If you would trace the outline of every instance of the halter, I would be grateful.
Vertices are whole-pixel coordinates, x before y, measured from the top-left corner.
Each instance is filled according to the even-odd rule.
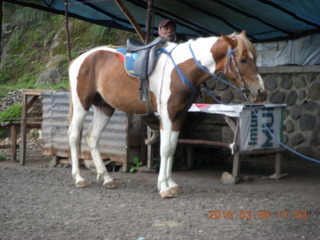
[[[237,78],[240,79],[242,84],[241,89],[247,89],[246,83],[245,82],[240,71],[239,70],[234,57],[234,53],[238,50],[233,49],[229,47],[228,49],[227,56],[228,56],[227,63],[225,68],[224,73],[227,73],[229,70],[234,76],[234,74],[231,70],[230,66],[230,62],[232,63],[237,73]]]

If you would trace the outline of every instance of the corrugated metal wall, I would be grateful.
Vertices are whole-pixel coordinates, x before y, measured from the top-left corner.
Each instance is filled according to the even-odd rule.
[[[41,94],[42,98],[43,118],[42,127],[44,144],[43,149],[45,155],[57,156],[63,158],[68,158],[70,154],[68,140],[68,125],[69,103],[69,92],[45,92]],[[134,138],[129,138],[130,129],[129,129],[132,124],[132,117],[129,117],[125,112],[115,111],[107,127],[102,134],[99,144],[99,149],[102,156],[105,159],[109,158],[113,161],[119,162],[127,166],[128,162],[128,152],[129,148],[128,144],[129,140]],[[93,118],[93,109],[91,108],[85,122],[82,138],[81,153],[81,158],[88,159],[92,159],[86,142],[84,138],[88,128]],[[136,135],[134,139],[140,139]],[[136,142],[134,146],[138,146]]]

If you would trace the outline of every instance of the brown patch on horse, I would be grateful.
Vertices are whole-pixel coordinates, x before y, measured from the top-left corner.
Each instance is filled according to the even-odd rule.
[[[89,55],[84,61],[80,67],[78,74],[77,90],[78,96],[83,107],[86,111],[88,111],[93,102],[97,92],[96,91],[95,72],[96,66],[100,60],[102,51],[98,51]]]
[[[139,79],[129,76],[125,70],[124,66],[117,53],[100,50],[89,55],[82,64],[79,70],[77,91],[81,102],[85,110],[88,110],[92,104],[101,105],[102,100],[105,102],[104,107],[107,109],[106,103],[110,108],[110,114],[112,109],[117,109],[132,114],[142,114],[149,113],[145,103],[139,100]],[[156,99],[153,93],[150,91],[150,98],[155,110],[156,108]]]
[[[225,70],[224,69],[226,65],[226,57],[227,57],[225,53],[228,51],[228,46],[223,38],[218,38],[218,39],[212,46],[210,50],[216,63],[216,68],[215,73],[221,72]]]
[[[170,88],[171,94],[168,100],[168,109],[169,117],[172,122],[172,131],[179,131],[185,118],[187,114],[187,110],[199,95],[199,87],[204,81],[211,76],[202,70],[195,64],[194,59],[189,59],[177,65],[182,72],[185,76],[192,84],[196,89],[192,97],[193,91],[188,84],[184,84],[181,78],[175,69],[171,72],[171,81]]]

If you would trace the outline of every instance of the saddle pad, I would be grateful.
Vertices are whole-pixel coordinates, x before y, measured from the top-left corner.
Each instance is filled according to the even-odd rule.
[[[139,75],[135,74],[134,67],[134,63],[138,55],[135,51],[134,53],[127,52],[126,48],[117,48],[116,51],[119,55],[119,56],[123,63],[124,61],[125,68],[128,74],[133,77],[139,77],[137,76]]]

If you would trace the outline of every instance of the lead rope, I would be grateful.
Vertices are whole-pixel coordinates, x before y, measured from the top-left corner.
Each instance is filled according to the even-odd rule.
[[[284,144],[281,140],[276,137],[272,131],[268,128],[266,124],[258,114],[256,110],[254,108],[252,104],[249,105],[249,106],[251,110],[256,116],[259,119],[263,126],[274,140],[280,145],[284,148],[292,153],[297,155],[307,160],[312,161],[318,163],[320,163],[320,160],[309,157],[298,152]],[[243,94],[245,99],[250,103],[250,101],[246,95],[247,94]]]

